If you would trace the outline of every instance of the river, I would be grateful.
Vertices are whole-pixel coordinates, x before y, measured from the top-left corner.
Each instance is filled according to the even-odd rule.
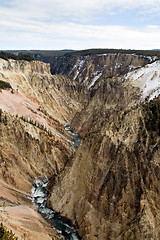
[[[32,188],[31,197],[33,202],[37,204],[38,206],[38,211],[51,225],[54,228],[58,231],[63,238],[63,239],[70,240],[79,240],[81,239],[79,235],[76,231],[74,227],[69,224],[68,223],[68,222],[57,213],[51,209],[47,207],[47,186],[49,181],[47,179],[45,180],[37,179],[36,181],[35,179],[34,185]],[[66,130],[73,136],[74,140],[73,144],[74,148],[75,150],[80,142],[80,136],[77,134],[76,134],[70,130],[70,126],[68,123],[65,127]]]
[[[66,126],[64,127],[67,132],[68,130],[68,134],[69,133],[73,136],[74,140],[73,144],[74,150],[75,148],[75,151],[78,146],[80,142],[80,138],[79,134],[74,133],[70,128],[70,124],[66,124],[68,125],[64,125]]]

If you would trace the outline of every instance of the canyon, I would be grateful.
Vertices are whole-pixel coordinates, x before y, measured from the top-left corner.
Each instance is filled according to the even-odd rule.
[[[111,53],[105,54],[59,56],[51,67],[52,75],[50,71],[50,64],[37,61],[0,60],[0,80],[9,83],[11,87],[0,91],[0,165],[0,200],[1,204],[0,211],[0,219],[7,228],[12,230],[20,239],[61,239],[60,235],[38,214],[37,208],[30,199],[31,190],[35,179],[49,179],[48,190],[48,206],[72,222],[82,239],[86,240],[121,239],[160,239],[160,194],[159,190],[160,172],[159,148],[160,138],[160,101],[159,97],[160,63],[157,58],[133,54]],[[80,143],[75,152],[73,144],[74,140],[63,126],[71,122],[71,129],[82,137]]]

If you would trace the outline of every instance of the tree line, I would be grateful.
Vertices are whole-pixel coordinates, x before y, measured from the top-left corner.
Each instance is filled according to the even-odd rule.
[[[120,53],[127,54],[133,54],[147,56],[152,56],[150,57],[156,56],[159,60],[160,56],[160,50],[138,50],[126,49],[128,50],[124,49],[101,49],[97,48],[95,49],[89,49],[77,51],[70,52],[64,55],[65,56],[78,55],[83,56],[99,54],[105,54],[109,53],[116,54]]]
[[[28,61],[37,60],[35,58],[30,55],[26,54],[22,55],[17,55],[3,51],[1,51],[0,54],[0,58],[4,59],[5,60],[11,59],[18,60],[23,60]]]

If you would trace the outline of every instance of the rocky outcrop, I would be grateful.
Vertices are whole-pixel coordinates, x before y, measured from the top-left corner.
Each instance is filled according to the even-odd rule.
[[[107,54],[99,54],[83,56],[75,55],[63,56],[58,58],[55,62],[52,67],[52,74],[62,74],[67,76],[67,77],[79,82],[85,86],[90,89],[92,87],[101,79],[108,77],[114,77],[112,76],[122,75],[134,69],[136,69],[146,65],[146,64],[151,63],[155,61],[155,57],[148,57],[140,56],[132,54],[124,54],[120,53],[114,54],[109,53]]]
[[[26,101],[29,101],[27,108],[33,108],[30,103],[30,101],[37,104],[37,108],[41,109],[45,111],[49,114],[53,116],[58,120],[63,123],[71,119],[78,110],[80,110],[81,106],[78,102],[74,101],[74,95],[77,96],[77,93],[74,82],[71,85],[69,89],[69,85],[70,81],[66,79],[62,76],[52,76],[50,72],[50,65],[37,61],[29,62],[23,61],[10,60],[6,61],[2,59],[0,61],[0,79],[10,83],[13,89],[12,93],[16,93],[12,97],[13,99],[15,95],[18,95],[18,98],[28,98],[23,101],[25,101],[24,105],[27,105]],[[2,107],[3,101],[1,101],[1,108],[8,111],[14,110],[7,107],[8,106]],[[66,89],[63,88],[66,83]],[[21,113],[22,116],[25,113]],[[35,111],[35,108],[32,110]],[[15,110],[18,111],[18,109]]]
[[[49,177],[56,173],[56,174],[63,169],[68,159],[69,155],[71,155],[70,148],[67,149],[61,141],[56,141],[54,136],[52,136],[47,132],[23,120],[18,118],[18,116],[12,116],[5,112],[1,112],[0,127],[0,186],[0,201],[1,205],[0,209],[1,221],[19,237],[30,239],[37,239],[37,235],[41,239],[57,239],[59,238],[56,232],[50,229],[49,225],[40,217],[33,205],[29,199],[32,186],[35,178],[39,177],[44,178]]]
[[[50,66],[41,62],[35,61],[31,62],[10,60],[7,61],[0,59],[0,81],[10,83],[11,89],[0,89],[0,173],[0,197],[1,205],[0,210],[1,220],[7,228],[13,230],[17,236],[23,239],[58,239],[60,238],[56,232],[50,228],[48,224],[40,217],[32,203],[29,199],[34,179],[39,177],[43,179],[48,178],[60,172],[64,169],[66,164],[73,153],[73,139],[64,128],[64,124],[70,122],[76,111],[81,108],[81,104],[76,101],[77,90],[74,83],[70,85],[71,81],[62,76],[52,76],[50,73]]]
[[[138,83],[142,81],[138,77],[137,84],[132,82],[131,78],[121,77],[105,78],[98,83],[97,89],[88,106],[75,116],[72,122],[72,129],[80,133],[82,137],[81,143],[71,163],[62,174],[55,178],[50,198],[50,205],[67,217],[76,223],[83,240],[110,239],[160,239],[160,233],[159,229],[160,221],[160,211],[159,175],[160,165],[159,156],[160,152],[159,143],[159,99],[144,103],[144,99]],[[137,76],[137,71],[131,75]],[[144,74],[144,72],[139,77],[143,78]],[[143,81],[142,90],[145,85]],[[146,76],[153,76],[151,74]]]
[[[63,57],[58,59],[54,66],[56,75],[52,76],[49,70],[49,65],[36,61],[32,62],[9,60],[0,60],[0,79],[10,84],[11,89],[3,89],[0,93],[0,133],[1,140],[0,145],[0,184],[1,220],[21,238],[34,239],[54,239],[58,238],[36,212],[30,200],[28,199],[33,181],[36,176],[51,178],[49,185],[50,196],[48,200],[49,206],[71,220],[77,227],[78,231],[84,240],[109,239],[159,239],[160,235],[159,174],[160,169],[159,154],[160,129],[159,115],[160,99],[153,99],[159,95],[159,61],[146,66],[154,60],[146,57],[124,54],[105,54],[101,55]],[[64,130],[64,124],[72,120],[71,128],[81,135],[81,144],[73,155],[72,137]],[[41,228],[42,234],[38,234]],[[151,87],[153,82],[155,87]]]

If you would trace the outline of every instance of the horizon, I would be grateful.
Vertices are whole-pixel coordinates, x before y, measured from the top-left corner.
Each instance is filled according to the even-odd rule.
[[[0,51],[49,51],[47,52],[58,51],[56,52],[61,51],[77,51],[75,52],[81,51],[96,50],[118,50],[135,51],[133,50],[138,51],[160,51],[160,49],[132,49],[116,48],[89,48],[85,49],[0,49]]]

